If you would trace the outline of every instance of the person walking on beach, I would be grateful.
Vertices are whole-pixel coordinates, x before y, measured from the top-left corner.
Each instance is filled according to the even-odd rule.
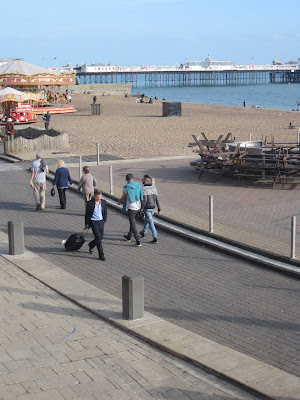
[[[48,130],[49,129],[50,119],[50,115],[48,110],[47,112],[43,117],[44,122],[45,126],[45,130]]]
[[[33,195],[36,205],[36,210],[45,210],[45,205],[46,177],[46,173],[49,172],[47,164],[42,160],[42,154],[38,152],[36,155],[36,160],[32,162],[30,181],[30,185],[33,189]]]
[[[243,102],[243,107],[246,107],[246,101]]]
[[[80,180],[78,186],[78,192],[82,191],[85,204],[92,199],[92,197],[94,194],[94,187],[96,186],[97,182],[95,178],[90,172],[90,170],[88,166],[84,166],[83,169],[83,175]]]
[[[144,226],[140,234],[141,237],[144,238],[146,234],[149,227],[150,227],[152,234],[153,239],[150,243],[158,243],[157,237],[157,233],[153,219],[156,204],[158,209],[158,214],[161,214],[160,203],[159,204],[157,189],[155,185],[152,185],[152,178],[148,175],[144,175],[142,180],[143,186],[143,198],[141,208],[144,212]]]
[[[118,204],[119,205],[123,202],[123,212],[125,212],[127,207],[128,212],[128,216],[130,225],[129,231],[127,235],[124,235],[125,240],[129,242],[131,239],[132,235],[134,235],[136,241],[135,246],[139,247],[141,246],[140,239],[137,229],[136,224],[136,215],[141,208],[141,202],[143,199],[143,191],[141,185],[137,182],[133,182],[133,175],[129,173],[126,177],[127,184],[123,187],[123,196],[119,199]]]
[[[102,192],[95,188],[94,196],[91,200],[87,202],[85,216],[85,230],[91,227],[94,235],[94,239],[89,243],[89,253],[92,254],[94,247],[97,247],[98,252],[99,256],[99,260],[105,261],[104,253],[102,243],[104,232],[104,225],[107,219],[107,208],[106,201],[102,199]]]
[[[59,196],[60,204],[60,208],[65,210],[66,206],[66,190],[69,186],[69,182],[70,183],[70,187],[74,187],[70,176],[69,170],[65,167],[65,164],[63,160],[59,160],[57,164],[58,166],[53,183],[53,189],[56,185],[57,187]]]
[[[14,125],[12,118],[8,118],[5,125],[6,135],[7,133],[7,138],[8,140],[12,140],[14,137],[15,132]]]
[[[93,104],[95,104],[97,100],[96,94],[93,98]]]

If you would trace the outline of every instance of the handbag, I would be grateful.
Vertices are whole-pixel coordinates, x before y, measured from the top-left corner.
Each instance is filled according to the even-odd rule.
[[[50,192],[51,196],[54,196],[55,194],[55,190],[53,187]]]
[[[136,213],[135,218],[136,220],[142,222],[144,222],[144,212],[141,210],[140,210]]]

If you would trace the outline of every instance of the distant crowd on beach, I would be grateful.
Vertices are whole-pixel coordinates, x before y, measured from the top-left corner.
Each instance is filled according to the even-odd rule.
[[[138,92],[136,99],[136,103],[142,103],[149,104],[153,104],[153,100],[159,100],[158,99],[156,95],[154,98],[151,96],[148,101],[145,101],[146,97],[147,98],[144,93],[142,94],[141,94]],[[128,94],[127,92],[125,95],[125,98],[134,97],[132,96],[134,95],[130,96]],[[164,101],[167,99],[163,98],[162,100]]]

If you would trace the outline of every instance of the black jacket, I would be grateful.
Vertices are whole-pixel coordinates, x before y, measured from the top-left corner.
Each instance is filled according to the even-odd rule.
[[[141,206],[141,209],[155,209],[156,203],[159,211],[161,211],[158,196],[157,190],[156,186],[150,185],[145,184],[143,187],[143,198]]]
[[[94,197],[89,201],[87,202],[85,216],[85,225],[86,227],[90,227],[91,225],[91,219],[94,211],[95,205],[95,201]],[[106,222],[107,218],[107,207],[106,200],[102,199],[101,200],[102,214],[104,223]]]

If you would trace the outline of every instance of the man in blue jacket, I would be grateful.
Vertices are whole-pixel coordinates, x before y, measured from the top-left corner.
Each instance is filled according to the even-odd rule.
[[[118,203],[119,205],[123,202],[123,212],[126,212],[127,207],[130,227],[128,234],[123,236],[128,243],[131,239],[132,235],[134,235],[136,241],[135,246],[139,247],[141,246],[140,237],[137,230],[136,223],[136,215],[141,208],[141,202],[143,199],[143,191],[141,185],[137,182],[133,182],[133,174],[127,174],[126,177],[127,184],[123,187],[123,194]]]
[[[51,116],[50,115],[48,110],[46,114],[44,114],[43,118],[45,126],[45,130],[48,130],[49,129],[50,119]]]

